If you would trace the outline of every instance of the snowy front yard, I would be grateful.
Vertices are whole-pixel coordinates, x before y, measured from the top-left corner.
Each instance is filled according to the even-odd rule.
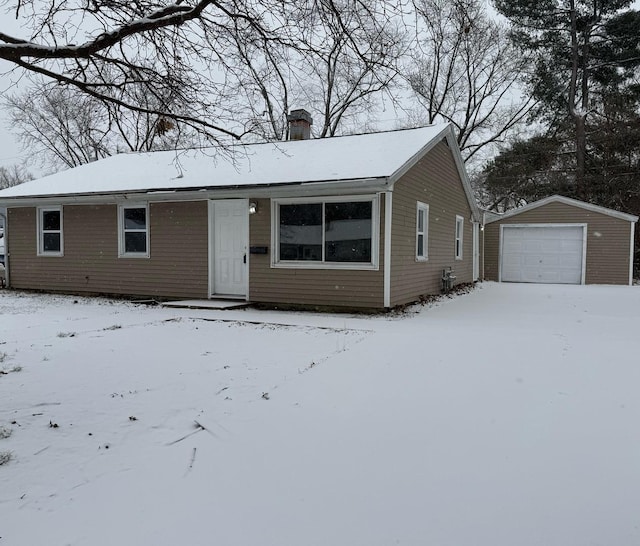
[[[632,545],[640,542],[640,287],[500,285],[486,282],[479,290],[427,307],[416,307],[404,316],[362,317],[267,312],[167,310],[105,300],[0,292],[0,461],[10,459],[0,466],[0,546],[205,546],[384,546],[388,545],[481,546]]]

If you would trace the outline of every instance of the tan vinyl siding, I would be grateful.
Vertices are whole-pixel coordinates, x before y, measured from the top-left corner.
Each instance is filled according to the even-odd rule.
[[[500,229],[498,221],[485,225],[485,229],[482,233],[484,254],[483,271],[483,280],[498,281],[499,277],[498,274],[499,236]]]
[[[380,261],[378,270],[356,270],[271,268],[271,204],[269,199],[260,199],[258,203],[258,212],[250,217],[250,246],[267,246],[270,252],[266,255],[250,254],[249,291],[249,300],[256,303],[285,304],[366,308],[383,308],[384,202],[381,198],[380,215]]]
[[[442,270],[452,266],[457,277],[456,284],[472,282],[473,240],[471,210],[453,157],[447,145],[442,141],[427,154],[395,185],[393,193],[391,290],[391,306],[415,301],[422,295],[440,293]],[[416,209],[418,201],[429,205],[428,240],[428,260],[424,262],[416,261]],[[455,240],[456,214],[464,217],[463,260],[455,260]]]
[[[206,201],[177,203],[152,203],[149,210],[150,240],[150,258],[118,258],[118,234],[117,205],[64,205],[63,212],[64,257],[37,257],[36,208],[9,208],[10,253],[11,283],[14,288],[34,289],[78,293],[94,293],[161,297],[206,298],[208,290],[208,221]]]
[[[575,223],[587,224],[586,284],[629,284],[630,239],[631,231],[630,222],[599,213],[562,203],[550,203],[540,207],[485,225],[485,279],[497,281],[499,277],[499,268],[500,224],[552,224]]]

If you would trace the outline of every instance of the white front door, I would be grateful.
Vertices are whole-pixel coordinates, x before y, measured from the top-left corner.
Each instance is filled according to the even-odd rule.
[[[248,240],[248,202],[244,199],[230,199],[210,201],[211,249],[212,259],[211,269],[212,273],[211,288],[211,295],[247,296]]]

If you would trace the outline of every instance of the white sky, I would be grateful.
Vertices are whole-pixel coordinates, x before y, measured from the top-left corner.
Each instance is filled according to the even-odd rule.
[[[16,163],[20,163],[29,156],[22,150],[14,135],[9,131],[8,123],[5,112],[0,104],[0,166],[8,166]],[[17,71],[12,73],[8,73],[13,66],[9,63],[0,60],[0,94],[3,95],[14,91],[20,80],[20,73]],[[3,14],[1,26],[2,31],[19,36],[23,36],[13,17],[8,14]],[[46,174],[33,167],[29,167],[33,174],[38,175]],[[640,9],[640,0],[636,0],[632,5],[633,8]]]
[[[20,147],[15,138],[8,129],[6,115],[4,110],[0,104],[0,166],[4,166],[22,162],[23,156]],[[0,95],[3,96],[7,93],[11,93],[15,89],[15,85],[21,76],[17,71],[11,75],[6,73],[12,68],[12,64],[5,61],[0,60]],[[2,13],[2,31],[19,36],[23,35],[22,34],[14,18],[8,14]]]

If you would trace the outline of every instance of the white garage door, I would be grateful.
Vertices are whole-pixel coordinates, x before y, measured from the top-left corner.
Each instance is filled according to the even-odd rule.
[[[501,281],[508,282],[578,284],[582,282],[584,231],[584,226],[502,226]]]

